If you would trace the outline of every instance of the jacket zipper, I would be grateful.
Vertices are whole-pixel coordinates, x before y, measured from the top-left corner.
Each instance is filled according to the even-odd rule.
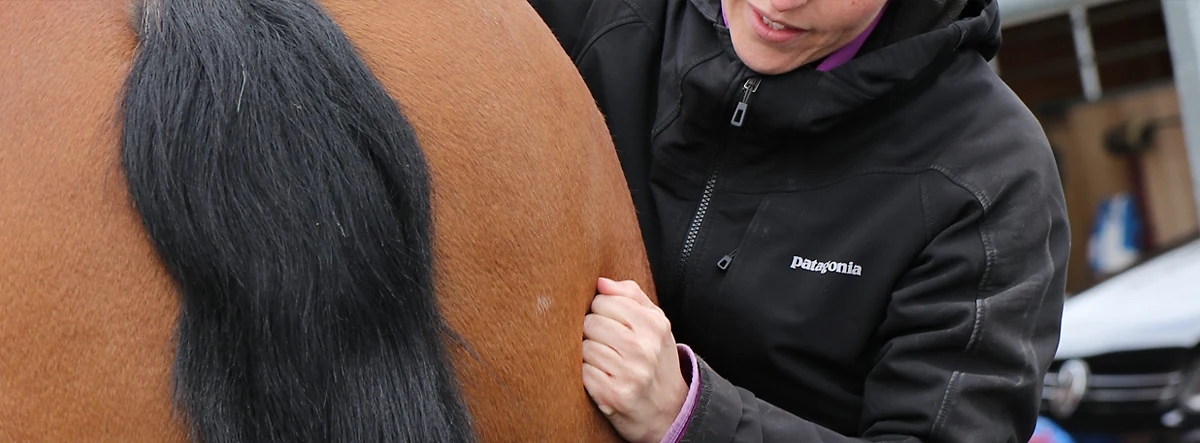
[[[730,124],[735,127],[741,127],[744,121],[746,111],[748,107],[750,97],[757,89],[762,80],[758,77],[752,77],[747,80],[743,86],[742,97],[735,109],[735,111],[731,119]]]
[[[677,296],[682,297],[683,283],[688,263],[702,226],[707,214],[721,171],[722,156],[718,155],[714,161],[714,165],[706,181],[702,195],[691,222],[683,245],[681,249],[679,263],[676,271],[675,288],[677,288]],[[749,77],[743,85],[741,97],[735,108],[730,124],[736,128],[740,128],[744,122],[745,117],[752,94],[756,92],[761,82],[761,77]]]
[[[732,263],[738,252],[738,249],[734,249],[733,251],[728,254],[724,256],[718,261],[717,266],[721,271],[726,271]]]

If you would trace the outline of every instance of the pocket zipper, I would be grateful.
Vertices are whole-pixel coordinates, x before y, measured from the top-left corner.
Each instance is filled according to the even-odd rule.
[[[724,256],[718,261],[717,266],[720,270],[725,271],[727,270],[738,253],[738,249],[736,249]]]

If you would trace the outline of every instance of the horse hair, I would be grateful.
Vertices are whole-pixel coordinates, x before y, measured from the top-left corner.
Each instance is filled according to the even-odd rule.
[[[434,294],[429,172],[411,125],[332,19],[312,0],[153,0],[136,10],[138,45],[122,101],[122,165],[132,201],[181,299],[173,371],[173,400],[193,441],[213,443],[304,442],[470,442],[475,438],[440,331],[444,325]]]

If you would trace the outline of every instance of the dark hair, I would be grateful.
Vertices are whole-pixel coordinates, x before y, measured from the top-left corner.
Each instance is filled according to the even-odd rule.
[[[138,46],[126,87],[122,112],[122,163],[132,201],[181,298],[173,373],[174,399],[195,442],[468,442],[474,438],[442,338],[443,323],[434,297],[428,167],[409,123],[335,23],[311,0],[152,0],[137,11]]]

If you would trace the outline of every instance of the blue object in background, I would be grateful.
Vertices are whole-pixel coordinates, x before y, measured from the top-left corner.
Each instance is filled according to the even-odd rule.
[[[1034,433],[1029,442],[1030,443],[1077,443],[1075,439],[1064,430],[1048,418],[1042,417],[1038,417]]]
[[[1133,198],[1128,192],[1121,192],[1111,196],[1102,202],[1097,209],[1087,249],[1087,262],[1093,275],[1102,276],[1114,274],[1125,269],[1136,262],[1141,254],[1140,236],[1143,222],[1139,219]]]

